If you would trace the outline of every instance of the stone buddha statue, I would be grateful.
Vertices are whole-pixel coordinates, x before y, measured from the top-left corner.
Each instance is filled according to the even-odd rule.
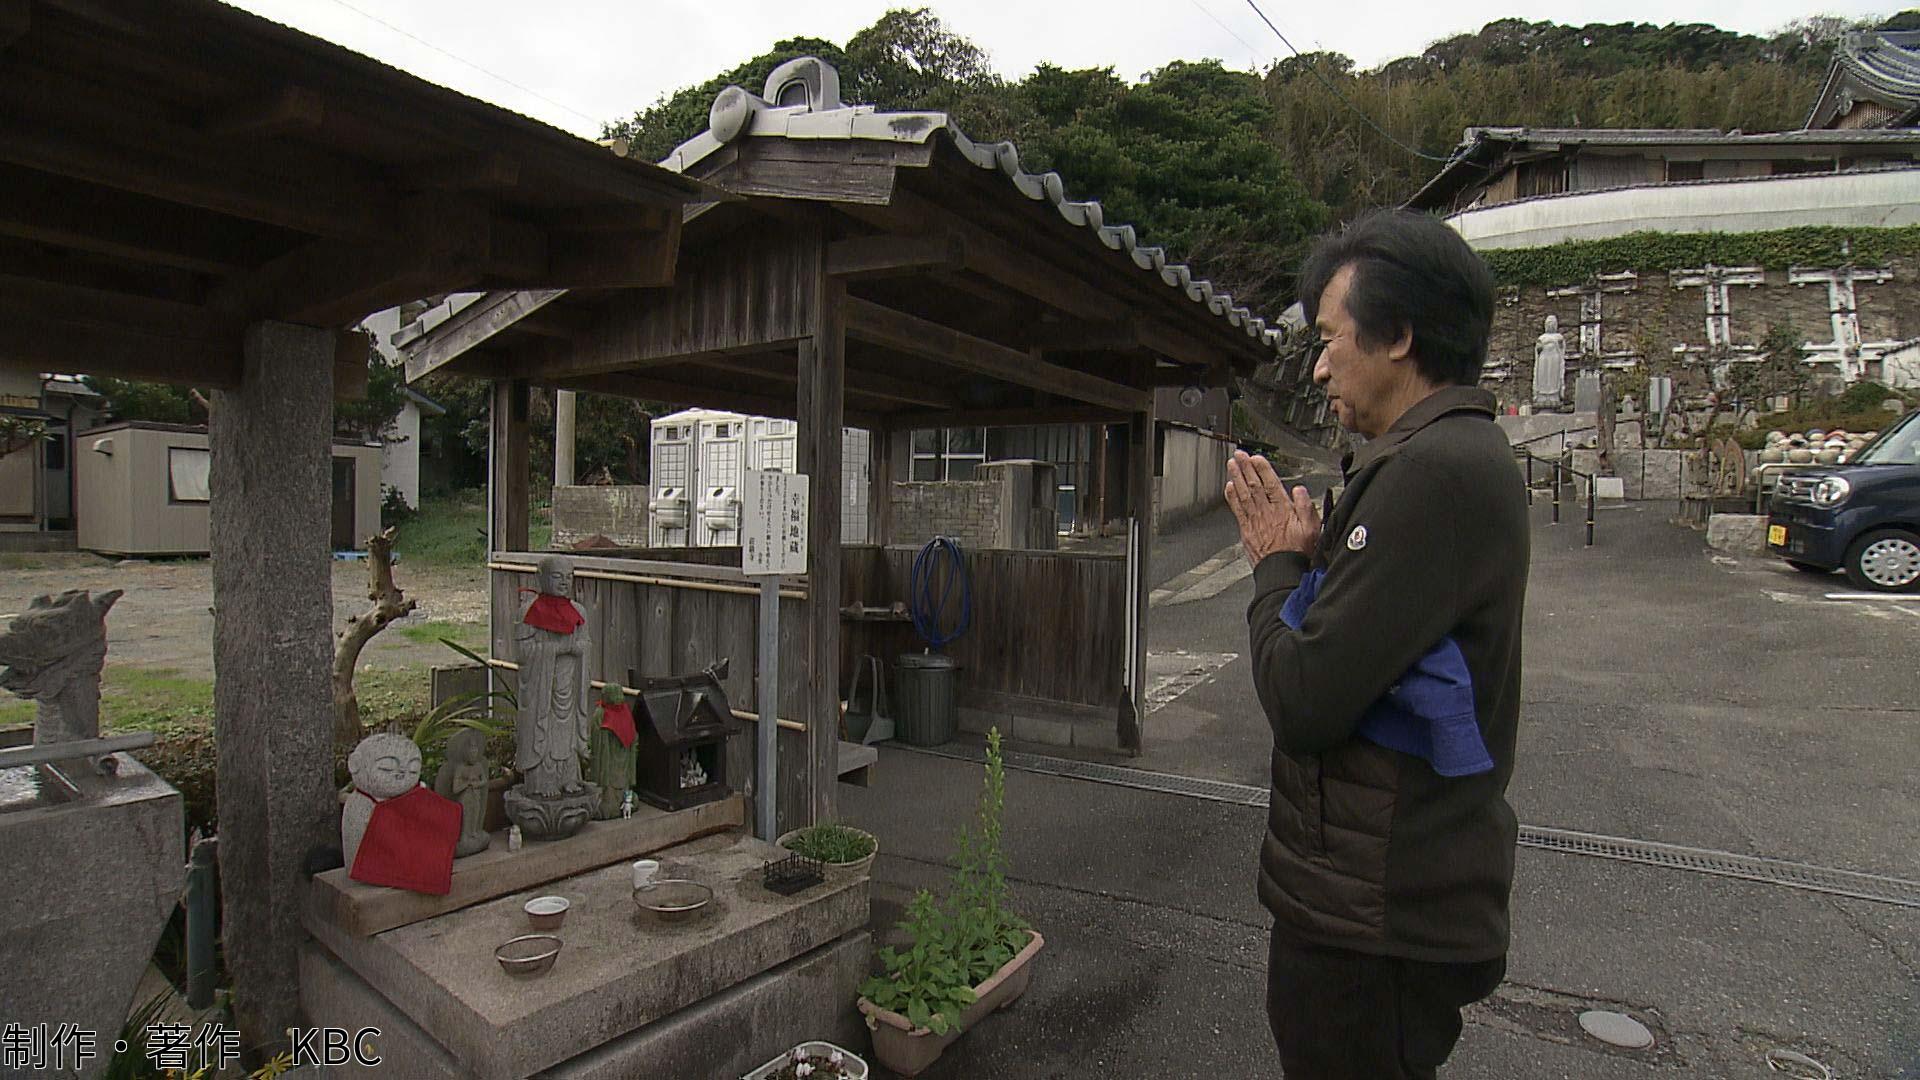
[[[1536,343],[1533,388],[1533,402],[1536,408],[1556,409],[1561,406],[1564,394],[1566,349],[1564,336],[1558,330],[1557,316],[1547,315],[1544,322],[1544,332],[1538,336]]]
[[[518,673],[515,765],[523,780],[506,795],[507,814],[532,839],[555,839],[573,834],[588,818],[598,800],[598,786],[582,779],[581,758],[587,751],[595,722],[590,680],[591,639],[583,609],[572,599],[573,575],[569,561],[551,554],[539,560],[535,596],[523,609],[513,632]]]

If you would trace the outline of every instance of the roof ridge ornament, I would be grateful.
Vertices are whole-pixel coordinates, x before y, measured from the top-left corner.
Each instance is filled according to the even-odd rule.
[[[815,56],[802,56],[788,61],[775,68],[767,77],[762,98],[776,108],[805,106],[806,111],[825,112],[844,108],[837,69]]]

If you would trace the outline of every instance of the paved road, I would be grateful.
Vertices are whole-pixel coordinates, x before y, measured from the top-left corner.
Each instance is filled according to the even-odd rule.
[[[1920,879],[1920,808],[1912,781],[1920,735],[1920,604],[1826,601],[1841,583],[1809,578],[1766,560],[1714,557],[1695,533],[1668,525],[1665,505],[1602,510],[1599,547],[1584,550],[1577,526],[1550,527],[1537,511],[1527,626],[1526,710],[1512,799],[1524,822],[1766,856]],[[1772,1077],[1763,1054],[1779,1046],[1816,1057],[1841,1077],[1920,1077],[1920,911],[1747,882],[1523,848],[1518,858],[1510,982],[1471,1015],[1450,1078]],[[1261,809],[1019,772],[1009,776],[1007,834],[1019,902],[1049,943],[1029,997],[960,1041],[926,1078],[1276,1077],[1262,1006],[1267,919],[1252,893],[1253,858],[1264,820]],[[1243,610],[1251,588],[1244,579],[1210,596],[1155,607],[1150,644],[1163,674],[1192,657],[1234,655],[1150,714],[1141,767],[1262,785],[1270,742],[1248,686]],[[889,748],[872,789],[842,788],[844,814],[880,835],[875,925],[891,924],[913,888],[940,882],[952,832],[969,814],[978,766]],[[1578,1033],[1576,1013],[1587,1007],[1626,1008],[1661,1036],[1652,1052],[1612,1052]],[[1181,537],[1184,565],[1163,558],[1157,586],[1204,562],[1231,541],[1231,523],[1207,518]]]

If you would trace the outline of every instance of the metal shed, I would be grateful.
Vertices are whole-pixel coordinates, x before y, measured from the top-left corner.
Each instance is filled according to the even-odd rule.
[[[207,429],[195,426],[124,422],[82,432],[76,439],[76,520],[79,548],[97,553],[130,556],[204,555],[210,552],[211,454]],[[334,551],[359,550],[381,528],[380,446],[336,441],[331,452],[330,540]]]

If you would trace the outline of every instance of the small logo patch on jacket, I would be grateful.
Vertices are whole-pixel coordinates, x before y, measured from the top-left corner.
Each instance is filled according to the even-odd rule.
[[[1368,531],[1364,525],[1356,525],[1348,536],[1346,544],[1349,550],[1357,551],[1362,549],[1366,546],[1368,539]]]

